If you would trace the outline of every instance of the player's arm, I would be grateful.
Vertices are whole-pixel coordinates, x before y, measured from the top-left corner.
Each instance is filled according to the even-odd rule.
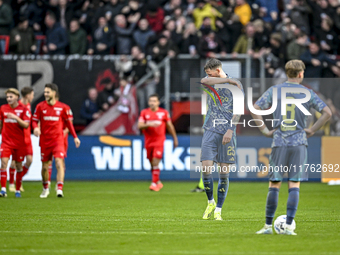
[[[81,142],[80,141],[75,131],[72,120],[73,120],[72,116],[70,114],[69,116],[69,111],[66,109],[64,109],[63,120],[65,122],[66,126],[68,129],[71,135],[73,136],[75,145],[77,149],[79,147]]]
[[[258,115],[251,112],[252,118],[253,118],[255,122],[262,134],[266,136],[267,137],[272,137],[273,133],[277,130],[276,129],[270,130],[268,128],[263,120],[263,119],[262,115]],[[254,106],[255,109],[258,110],[262,110],[260,106],[255,103]]]
[[[238,86],[241,90],[241,86],[240,84],[236,79],[228,78],[222,78],[208,77],[210,78],[205,78],[201,79],[201,83],[203,83],[209,85],[222,84],[227,83]]]
[[[0,134],[2,133],[2,129],[3,123],[2,125],[2,120],[0,120]]]
[[[24,128],[25,129],[29,127],[29,122],[30,124],[29,120],[24,120],[22,119],[18,116],[12,113],[8,113],[7,118],[11,119],[16,120],[20,127]]]
[[[171,121],[167,121],[166,124],[167,131],[170,133],[173,138],[174,142],[174,147],[177,147],[178,145],[178,140],[176,132],[174,127]]]
[[[241,115],[233,115],[231,122],[231,124],[230,129],[229,127],[227,131],[224,135],[222,140],[222,144],[224,145],[230,142],[232,138],[234,131],[235,133],[236,126],[239,121],[241,117]]]
[[[33,132],[36,137],[39,137],[41,133],[40,124],[40,115],[41,117],[40,108],[38,105],[35,110],[34,114],[32,118],[32,122]]]
[[[332,114],[332,113],[329,107],[327,106],[326,106],[322,109],[321,113],[323,114],[320,117],[314,124],[311,128],[307,129],[305,129],[305,131],[307,134],[307,136],[308,138],[314,135],[315,132],[317,131],[331,118]]]

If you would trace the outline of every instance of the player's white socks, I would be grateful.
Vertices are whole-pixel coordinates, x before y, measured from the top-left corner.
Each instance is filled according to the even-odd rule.
[[[208,203],[212,204],[216,202],[215,201],[213,198],[212,200],[208,200]]]
[[[214,212],[217,213],[221,213],[221,209],[223,208],[217,207],[216,207]]]
[[[6,187],[2,187],[1,190],[5,192],[6,192]]]
[[[272,228],[272,225],[265,224],[265,228]]]

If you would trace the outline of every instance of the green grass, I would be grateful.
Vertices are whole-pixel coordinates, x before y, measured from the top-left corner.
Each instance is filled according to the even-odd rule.
[[[340,205],[339,201],[340,187],[316,183],[303,183],[300,194],[300,203],[296,218],[298,236],[283,236],[275,234],[271,236],[260,236],[253,234],[263,226],[267,183],[239,183],[231,182],[228,195],[222,213],[224,221],[220,222],[209,220],[205,221],[201,219],[207,201],[205,193],[189,193],[196,183],[191,182],[164,182],[164,188],[158,193],[150,192],[148,188],[149,182],[67,182],[64,189],[65,199],[56,198],[54,191],[48,199],[40,199],[41,183],[24,182],[25,191],[21,199],[15,199],[13,193],[9,193],[7,198],[0,198],[0,208],[1,212],[0,227],[1,240],[0,245],[0,254],[158,254],[264,254],[340,254]],[[287,184],[282,185],[276,217],[285,213],[285,205],[287,198]]]

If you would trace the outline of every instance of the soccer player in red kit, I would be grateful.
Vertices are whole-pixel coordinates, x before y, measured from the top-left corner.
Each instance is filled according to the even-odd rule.
[[[80,147],[80,141],[75,132],[73,125],[69,119],[68,113],[63,104],[62,104],[56,100],[56,95],[58,92],[58,86],[55,84],[46,84],[44,91],[45,100],[37,105],[33,118],[34,136],[40,136],[40,140],[42,168],[43,191],[40,196],[42,198],[47,198],[49,194],[48,177],[48,168],[51,163],[53,157],[54,157],[57,170],[57,197],[63,197],[64,171],[64,160],[65,154],[63,130],[63,121],[66,121],[67,127],[74,138],[76,148]],[[40,127],[37,125],[40,121]]]
[[[149,108],[142,110],[138,122],[138,128],[143,131],[145,138],[145,146],[147,153],[147,157],[150,162],[151,166],[152,178],[152,182],[149,189],[155,191],[159,191],[163,186],[160,180],[160,176],[159,163],[163,156],[163,152],[166,130],[167,129],[172,136],[174,141],[174,147],[177,147],[178,141],[175,129],[171,121],[169,113],[166,110],[159,107],[160,102],[158,94],[154,94],[149,96],[148,104]]]
[[[18,90],[14,88],[9,88],[5,93],[8,104],[2,105],[0,108],[0,128],[2,135],[2,142],[0,150],[1,164],[1,186],[0,197],[7,197],[6,189],[7,175],[7,167],[10,156],[12,155],[13,161],[14,159],[16,163],[17,175],[16,188],[15,197],[21,197],[20,190],[22,179],[23,172],[22,169],[22,162],[24,159],[26,151],[25,150],[25,142],[24,129],[29,128],[31,116],[29,112],[25,107],[18,103],[19,97],[20,95]]]
[[[26,157],[26,161],[23,167],[23,172],[22,177],[24,177],[27,173],[31,164],[32,164],[33,152],[32,144],[31,139],[31,126],[29,125],[27,129],[24,129],[25,139],[26,152],[25,157]],[[22,97],[20,101],[19,99],[19,104],[23,105],[29,112],[31,116],[31,102],[33,101],[34,97],[34,92],[32,87],[24,87],[21,91],[21,95]],[[14,177],[16,170],[16,164],[15,160],[12,160],[9,171],[10,176],[9,177],[9,191],[11,192],[15,192],[16,190],[14,183]],[[23,187],[21,184],[20,191],[24,191]]]
[[[64,120],[63,123],[63,130],[64,140],[65,158],[67,157],[68,145],[68,138],[69,130],[67,127],[66,120]],[[59,93],[57,93],[56,98],[56,100],[60,102],[65,108],[68,114],[68,118],[73,124],[73,114],[71,108],[66,104],[59,101]],[[52,167],[52,161],[48,168],[49,180],[48,178],[49,188],[51,183]],[[64,170],[66,171],[65,159],[64,162]]]

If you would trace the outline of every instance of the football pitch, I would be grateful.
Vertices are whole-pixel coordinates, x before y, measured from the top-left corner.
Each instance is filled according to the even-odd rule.
[[[275,234],[268,236],[255,234],[264,224],[265,203],[268,183],[230,182],[228,195],[222,211],[223,221],[201,220],[207,201],[205,193],[191,193],[190,189],[194,188],[196,182],[164,182],[164,188],[157,193],[148,190],[149,182],[66,182],[64,189],[65,198],[56,198],[54,190],[47,199],[40,199],[41,184],[37,182],[24,182],[25,191],[21,199],[14,198],[14,193],[9,193],[7,198],[0,198],[1,217],[0,232],[1,236],[0,254],[158,254],[196,254],[200,255],[217,254],[280,254],[284,255],[297,254],[340,254],[340,186],[329,186],[318,183],[302,183],[299,206],[296,217],[296,236],[284,236]],[[287,183],[283,183],[281,189],[276,217],[286,213]],[[218,188],[215,182],[214,189]]]

